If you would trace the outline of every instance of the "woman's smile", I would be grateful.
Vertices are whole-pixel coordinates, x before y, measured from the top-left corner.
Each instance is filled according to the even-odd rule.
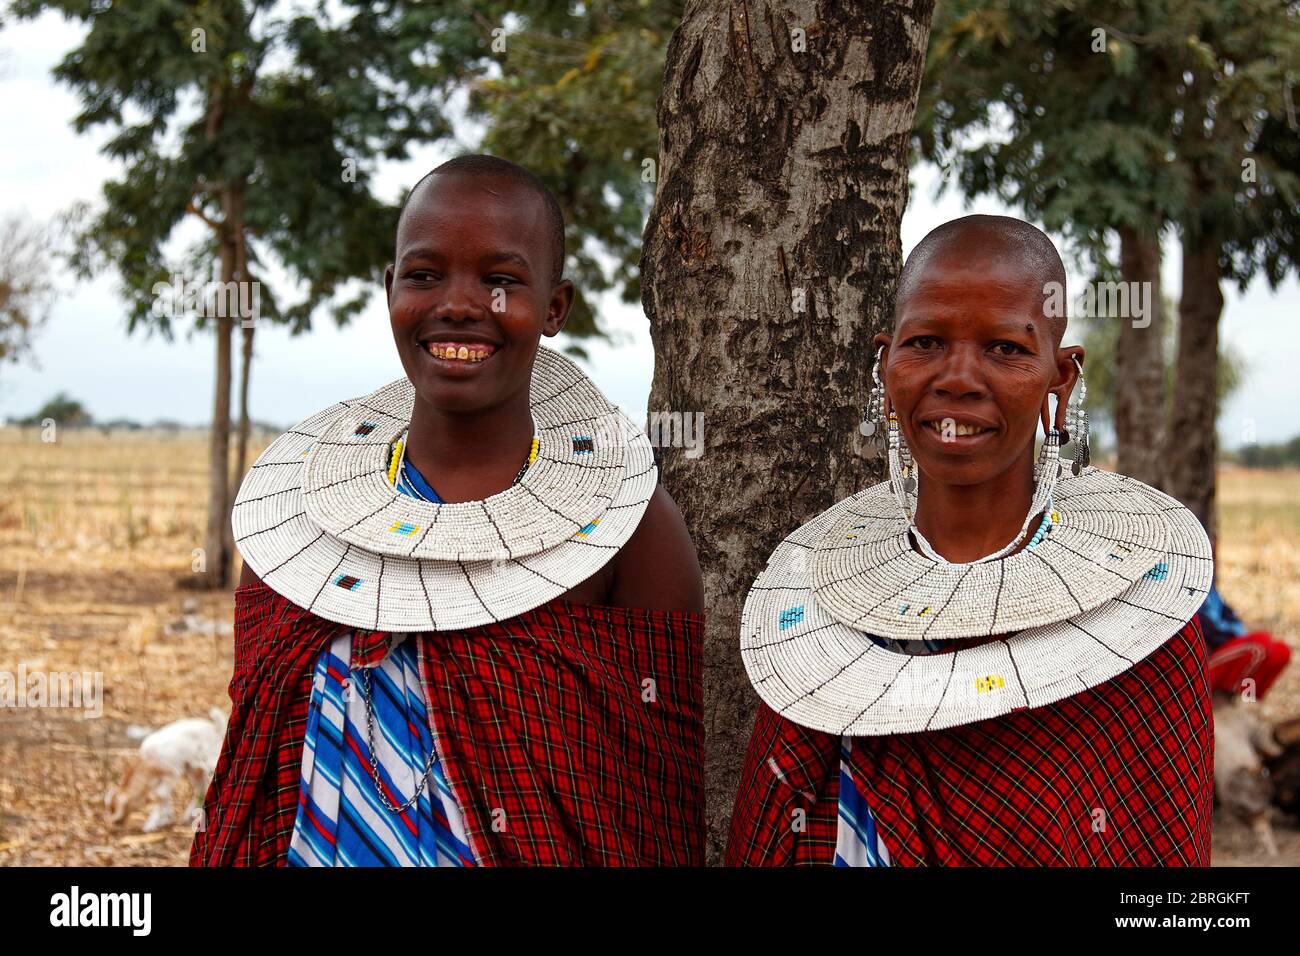
[[[944,451],[966,450],[993,439],[999,431],[996,425],[985,419],[942,411],[927,413],[920,418],[919,434],[928,442],[937,441]]]
[[[464,337],[421,341],[419,345],[421,353],[426,356],[438,375],[461,378],[479,374],[483,365],[491,361],[500,350],[501,346],[484,340]]]

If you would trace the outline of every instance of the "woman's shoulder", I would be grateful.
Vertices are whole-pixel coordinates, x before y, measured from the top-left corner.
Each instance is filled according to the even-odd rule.
[[[702,576],[694,545],[685,521],[674,500],[662,485],[656,485],[639,525],[615,558],[612,603],[634,607],[702,613],[704,609]]]
[[[237,589],[248,587],[254,587],[260,585],[265,586],[259,577],[248,562],[244,561],[242,567],[241,573]]]

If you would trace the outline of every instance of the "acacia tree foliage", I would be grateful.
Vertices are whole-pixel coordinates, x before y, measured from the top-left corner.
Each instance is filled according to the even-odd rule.
[[[16,425],[42,427],[47,420],[52,420],[58,427],[81,427],[95,423],[93,417],[81,402],[70,397],[66,392],[61,391],[48,400],[32,414],[24,417],[10,417],[9,422]]]
[[[404,158],[413,144],[452,139],[454,118],[482,123],[485,147],[531,166],[556,189],[572,226],[570,269],[580,284],[595,291],[617,286],[635,299],[637,239],[653,186],[643,180],[641,158],[656,155],[653,107],[666,41],[680,11],[677,3],[592,3],[573,10],[547,3],[341,2],[310,8],[244,0],[15,0],[9,11],[20,19],[55,11],[86,26],[84,41],[61,61],[54,74],[80,96],[77,132],[103,126],[114,132],[104,151],[122,164],[122,175],[104,184],[101,204],[83,211],[73,265],[85,276],[111,267],[120,277],[130,332],[142,327],[171,337],[172,316],[156,314],[154,288],[174,275],[260,285],[261,321],[283,322],[302,333],[322,306],[343,324],[373,295],[391,251],[397,207],[372,192],[373,173],[379,160]],[[194,320],[216,334],[216,357],[207,540],[207,584],[226,585],[231,564],[229,455],[232,315]],[[247,395],[253,328],[244,325],[240,452],[234,478],[242,476],[248,427]],[[598,331],[589,303],[581,298],[567,331],[578,338]],[[177,253],[178,229],[187,218],[203,223],[206,238]],[[445,105],[458,90],[470,93],[464,115],[451,116]],[[270,266],[280,266],[291,280],[286,288],[272,288],[267,281]],[[601,268],[600,249],[614,256],[613,268]]]
[[[379,69],[399,80],[420,79],[421,66],[398,58],[387,37],[303,14],[274,15],[265,4],[235,0],[145,0],[116,6],[106,2],[17,0],[11,11],[21,19],[54,10],[86,24],[84,40],[55,67],[55,76],[77,93],[82,108],[73,122],[78,133],[101,126],[113,132],[103,151],[121,164],[122,173],[103,185],[101,204],[85,212],[72,262],[85,275],[111,266],[119,277],[131,332],[140,326],[172,335],[172,316],[155,310],[155,287],[179,273],[198,283],[212,276],[247,290],[259,284],[262,319],[285,321],[302,330],[315,309],[335,296],[349,279],[365,275],[378,282],[394,220],[392,208],[371,194],[368,171],[379,156],[403,156],[407,143],[445,135],[446,125],[433,103],[371,78]],[[197,323],[215,328],[216,360],[205,560],[198,568],[211,586],[227,585],[231,566],[229,438],[232,331],[240,316],[217,314]],[[306,289],[303,299],[289,306],[266,283],[264,264],[272,258]],[[173,252],[178,226],[189,216],[205,226],[206,236],[178,258]],[[334,305],[335,318],[343,322],[363,305],[365,292]],[[245,331],[245,354],[251,356],[251,326]]]
[[[1260,271],[1274,284],[1294,264],[1297,194],[1293,77],[1300,53],[1295,4],[1266,0],[994,0],[950,0],[939,5],[917,124],[921,153],[955,173],[955,182],[966,195],[994,194],[1059,234],[1098,269],[1152,284],[1159,304],[1159,237],[1173,227],[1184,242],[1178,389],[1169,448],[1185,450],[1165,461],[1161,309],[1146,330],[1122,321],[1116,353],[1116,411],[1121,470],[1170,487],[1212,526],[1213,441],[1217,393],[1215,347],[1223,277],[1244,283]],[[1243,180],[1243,163],[1249,158],[1254,180]]]
[[[520,163],[540,175],[555,191],[570,227],[569,270],[581,293],[566,328],[582,334],[597,328],[588,295],[616,288],[626,302],[639,302],[641,237],[658,175],[658,132],[655,109],[661,85],[667,44],[681,17],[681,0],[618,2],[599,0],[579,5],[505,2],[485,5],[489,15],[520,24],[520,30],[507,34],[498,69],[471,83],[470,109],[487,124],[482,148]]]

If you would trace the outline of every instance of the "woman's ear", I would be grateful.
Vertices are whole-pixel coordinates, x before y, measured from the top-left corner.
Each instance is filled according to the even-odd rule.
[[[1064,432],[1066,415],[1069,400],[1077,383],[1079,368],[1075,363],[1076,357],[1081,367],[1084,355],[1082,347],[1074,346],[1058,349],[1056,355],[1057,384],[1048,392],[1057,396],[1057,405],[1054,420],[1054,426],[1058,432]],[[1048,400],[1045,395],[1042,416],[1045,431],[1047,430],[1048,410]]]
[[[871,363],[874,365],[878,353],[880,357],[880,373],[883,383],[886,366],[888,362],[889,350],[892,343],[892,334],[883,332],[875,335],[872,341]]]
[[[564,279],[552,290],[543,327],[543,334],[549,337],[558,334],[563,327],[574,303],[575,295],[575,287],[570,280]]]
[[[1051,429],[1052,425],[1048,424],[1051,419],[1051,411],[1050,406],[1051,396],[1056,393],[1054,389],[1050,389],[1044,396],[1040,412],[1040,422],[1043,428],[1044,437]],[[1061,411],[1064,406],[1058,401],[1055,427],[1059,430],[1062,426],[1061,415]]]

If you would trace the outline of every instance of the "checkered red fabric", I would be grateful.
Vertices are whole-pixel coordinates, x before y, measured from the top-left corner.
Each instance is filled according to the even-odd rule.
[[[1212,798],[1213,728],[1204,643],[1193,620],[1160,648],[1121,675],[1057,703],[942,731],[854,738],[850,763],[894,865],[1130,866],[1209,865]],[[729,865],[830,865],[835,852],[839,785],[839,737],[800,727],[761,704],[731,822],[727,859]]]
[[[422,676],[449,783],[461,803],[470,842],[481,865],[699,865],[703,858],[703,736],[700,659],[703,617],[698,614],[583,605],[558,599],[508,621],[459,631],[423,633]],[[262,583],[236,589],[234,672],[229,689],[233,707],[224,744],[206,799],[204,823],[192,846],[190,865],[285,865],[298,803],[301,762],[313,668],[317,655],[343,627],[306,612]],[[354,662],[383,659],[388,633],[356,630]]]

